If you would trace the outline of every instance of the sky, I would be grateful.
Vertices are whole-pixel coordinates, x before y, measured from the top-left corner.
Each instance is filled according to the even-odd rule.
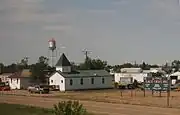
[[[39,56],[50,56],[50,52],[48,50],[48,40],[54,37],[57,42],[57,60],[61,53],[65,53],[69,60],[78,63],[84,61],[84,55],[81,51],[85,48],[91,51],[90,57],[97,58],[108,61],[108,63],[113,65],[128,62],[135,62],[140,63],[143,61],[153,64],[162,64],[166,62],[169,62],[175,59],[180,59],[179,48],[180,50],[180,7],[177,0],[0,0],[0,62],[7,64],[16,63],[20,61],[23,57],[28,56],[29,58],[29,63],[33,63],[37,62]]]

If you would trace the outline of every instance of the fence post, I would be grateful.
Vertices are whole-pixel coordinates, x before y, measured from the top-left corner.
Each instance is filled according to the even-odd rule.
[[[131,97],[133,97],[133,90],[131,88]]]
[[[143,87],[144,97],[146,96],[145,93],[145,77],[144,80],[143,86],[144,88]]]
[[[159,97],[163,96],[161,95],[161,91],[160,89],[159,96]]]
[[[171,82],[170,76],[168,76],[168,83],[167,96],[167,107],[171,106],[170,105],[170,92],[171,90],[170,87],[171,89],[170,84],[171,86],[170,80]]]
[[[154,95],[154,90],[152,90],[152,98]]]
[[[121,97],[123,97],[122,93],[122,89],[121,92]]]

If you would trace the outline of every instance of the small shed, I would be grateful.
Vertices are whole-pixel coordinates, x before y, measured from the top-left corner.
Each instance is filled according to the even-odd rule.
[[[31,77],[31,71],[30,73],[29,69],[25,69],[19,72],[13,73],[13,74],[9,76],[9,84],[11,89],[21,89],[24,88],[22,89],[29,87],[27,86],[31,85],[31,80],[30,75]]]

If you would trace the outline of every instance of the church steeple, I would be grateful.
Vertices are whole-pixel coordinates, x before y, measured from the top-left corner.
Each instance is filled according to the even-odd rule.
[[[69,61],[65,55],[64,53],[63,53],[58,61],[56,65],[56,69],[57,71],[66,72],[71,72],[71,65]]]

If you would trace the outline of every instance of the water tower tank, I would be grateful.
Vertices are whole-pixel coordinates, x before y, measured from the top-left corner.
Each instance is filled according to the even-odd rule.
[[[48,41],[49,45],[49,49],[53,51],[54,50],[56,49],[56,42],[52,37],[52,39]]]

